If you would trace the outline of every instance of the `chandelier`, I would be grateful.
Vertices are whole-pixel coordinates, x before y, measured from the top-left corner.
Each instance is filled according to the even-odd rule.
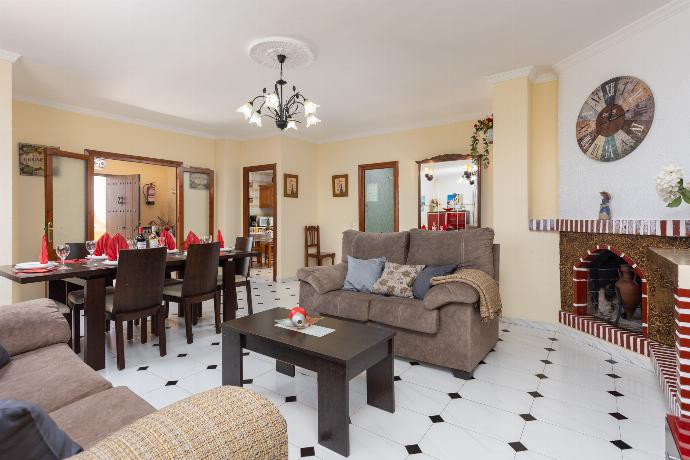
[[[268,91],[264,87],[262,93],[236,110],[241,113],[250,124],[255,124],[260,127],[262,126],[262,117],[273,118],[277,127],[282,130],[291,129],[297,130],[297,123],[303,123],[295,118],[301,108],[303,109],[307,128],[322,121],[316,116],[316,111],[319,105],[307,99],[299,92],[293,84],[292,88],[293,94],[285,101],[284,87],[288,82],[283,79],[283,65],[287,58],[284,54],[277,54],[277,60],[280,66],[280,77],[275,83],[272,91]]]

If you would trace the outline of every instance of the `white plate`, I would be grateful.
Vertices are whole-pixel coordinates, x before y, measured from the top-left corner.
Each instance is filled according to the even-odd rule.
[[[179,249],[168,249],[167,252],[169,254],[174,254],[179,253]]]
[[[113,261],[108,260],[104,260],[103,263],[105,265],[112,266],[116,266],[118,265],[118,261],[117,260]]]
[[[234,247],[222,247],[220,250],[224,252],[229,252],[234,250]]]
[[[16,264],[14,268],[19,270],[36,269],[52,267],[52,266],[56,265],[56,263],[51,261],[45,264],[41,264],[40,262],[30,262],[20,263]]]
[[[89,255],[88,257],[87,255],[87,259],[94,260],[106,260],[107,258],[107,256],[100,256],[92,255],[94,256]]]

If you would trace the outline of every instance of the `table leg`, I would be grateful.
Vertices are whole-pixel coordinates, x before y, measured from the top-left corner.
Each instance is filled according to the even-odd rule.
[[[223,321],[229,321],[236,318],[236,311],[238,307],[235,280],[236,267],[234,259],[228,259],[223,265]]]
[[[346,374],[345,366],[324,360],[319,360],[317,367],[318,393],[318,440],[320,444],[344,456],[349,456],[350,445],[349,440],[349,384]]]
[[[85,362],[95,370],[99,370],[105,367],[105,278],[95,278],[86,280],[85,299],[84,309],[86,314],[84,358]]]
[[[371,367],[366,371],[367,389],[367,404],[391,413],[395,413],[394,378],[393,343],[391,338],[388,345],[389,352],[387,357]]]
[[[241,335],[228,329],[224,328],[222,332],[222,385],[242,386],[243,374],[242,339]]]

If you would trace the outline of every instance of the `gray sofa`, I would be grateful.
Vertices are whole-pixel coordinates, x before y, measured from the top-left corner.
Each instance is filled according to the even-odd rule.
[[[392,328],[396,331],[395,352],[397,356],[450,368],[457,378],[471,378],[473,370],[495,345],[498,339],[498,318],[482,323],[478,306],[479,295],[475,289],[464,283],[454,282],[433,286],[422,300],[410,298],[389,297],[366,293],[341,290],[347,271],[347,256],[363,259],[385,257],[390,262],[415,265],[436,265],[457,264],[461,267],[479,269],[498,280],[499,266],[499,245],[493,244],[494,232],[490,227],[453,232],[438,232],[414,229],[409,231],[392,233],[368,233],[348,230],[343,233],[341,263],[332,266],[306,267],[297,271],[300,282],[300,304],[312,313]]]

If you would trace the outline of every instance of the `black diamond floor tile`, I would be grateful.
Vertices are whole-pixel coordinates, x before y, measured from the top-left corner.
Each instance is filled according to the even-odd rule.
[[[536,419],[535,417],[528,413],[524,414],[520,414],[520,418],[521,417],[526,421],[535,421]]]
[[[409,363],[411,366],[415,366],[420,364],[420,363],[416,361],[413,361]]]
[[[617,447],[622,450],[631,449],[632,447],[623,441],[621,440],[615,440],[610,442],[615,445]]]
[[[503,329],[500,331],[508,333],[509,332],[511,331],[507,329]]]
[[[461,399],[461,395],[458,394],[460,393],[448,393],[448,396],[452,399]]]
[[[288,396],[286,397],[285,398],[285,402],[293,402],[297,401],[297,397],[295,396]]]
[[[394,376],[394,381],[400,381],[401,379],[401,377],[399,376]]]
[[[529,450],[520,442],[510,442],[509,445],[513,448],[515,452],[519,452]]]
[[[176,385],[178,381],[176,380],[170,380],[172,381],[167,381],[165,385],[166,386],[172,386]]]
[[[216,369],[218,366],[214,364],[215,365],[211,365],[207,366],[207,369]]]
[[[615,390],[611,390],[613,391],[609,391],[607,392],[616,397],[624,396],[623,394]]]
[[[549,340],[554,341],[558,341],[558,339],[554,337],[550,337]]]
[[[315,452],[314,447],[304,447],[300,449],[300,457],[302,458],[315,456]]]
[[[625,420],[628,418],[622,414],[618,412],[613,412],[608,414],[618,420]]]
[[[499,337],[498,340],[499,341],[503,341],[503,339]]]
[[[421,448],[416,444],[412,444],[414,445],[406,445],[405,447],[409,455],[410,454],[418,454],[422,453]]]
[[[549,377],[544,374],[540,373],[538,374],[536,374],[534,375],[540,379],[546,379]]]
[[[212,344],[212,346],[216,346],[220,345],[220,342],[212,342],[211,346]]]
[[[434,423],[439,423],[444,422],[443,418],[439,415],[431,415],[433,416],[429,416],[430,420]]]
[[[185,353],[181,353],[177,355],[178,358],[185,357],[188,355]]]
[[[243,351],[242,356],[247,356],[251,353],[247,352],[244,352]]]
[[[608,359],[604,361],[611,364],[617,364],[617,361],[616,361],[612,359]]]
[[[535,398],[542,397],[544,396],[540,394],[540,393],[536,391],[528,392],[531,396]]]
[[[545,360],[540,360],[542,363],[547,364],[554,364],[549,360],[543,359]]]
[[[550,347],[546,347],[548,348],[546,348],[544,349],[550,352],[554,352],[557,351],[557,350]]]
[[[613,373],[609,373],[607,374],[606,375],[614,379],[617,379],[622,378],[616,374]]]
[[[137,367],[137,371],[143,371],[148,369],[148,366],[142,366],[138,368]]]
[[[244,385],[248,384],[252,384],[253,383],[253,379],[244,379],[243,381],[242,379],[242,384]]]

